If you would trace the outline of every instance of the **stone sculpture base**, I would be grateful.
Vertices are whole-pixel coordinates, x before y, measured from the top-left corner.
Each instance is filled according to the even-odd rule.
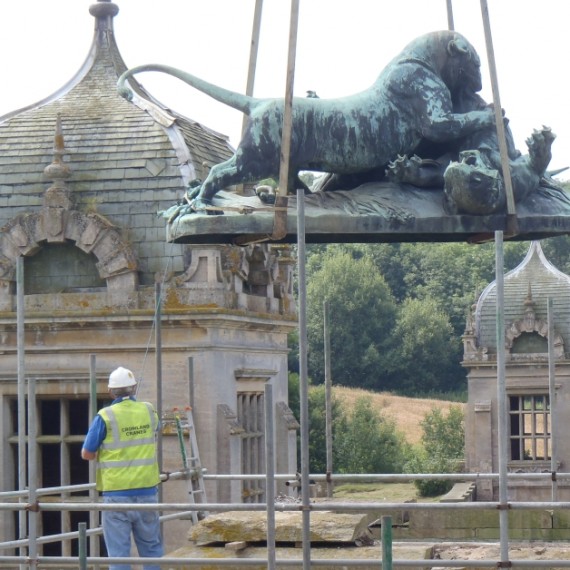
[[[445,212],[443,191],[421,189],[410,185],[382,182],[365,184],[353,190],[347,191],[318,192],[305,196],[305,223],[307,243],[372,242],[389,242],[422,241],[426,242],[463,241],[477,242],[492,239],[494,232],[500,230],[505,232],[505,238],[520,240],[540,239],[570,232],[570,197],[565,191],[542,186],[516,207],[516,218],[501,214],[487,216],[449,215]],[[172,220],[167,226],[167,241],[194,244],[215,243],[247,243],[273,234],[274,208],[261,202],[256,196],[246,197],[222,191],[214,197],[213,206],[225,215],[209,215],[204,212],[182,215]],[[283,239],[269,241],[295,242],[297,238],[297,199],[291,195],[288,199],[286,228],[288,233]]]

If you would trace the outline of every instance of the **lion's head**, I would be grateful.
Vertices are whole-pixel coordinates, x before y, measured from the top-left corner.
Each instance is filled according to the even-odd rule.
[[[505,194],[503,178],[497,169],[493,168],[485,155],[478,150],[467,150],[460,153],[459,162],[452,162],[444,172],[444,191],[447,210],[453,213],[462,213],[478,215],[488,215],[498,211],[505,203]]]
[[[442,77],[450,91],[465,90],[476,92],[480,91],[482,87],[481,68],[480,58],[472,45],[468,42],[466,38],[458,33],[454,33],[454,38],[449,40],[447,47],[448,58],[447,63],[442,70]]]
[[[481,62],[476,50],[464,36],[454,31],[445,30],[425,34],[417,38],[404,48],[403,53],[404,57],[413,58],[423,61],[430,65],[441,78],[450,91],[454,93],[460,90],[476,92],[480,91],[482,87],[481,71],[480,70]]]

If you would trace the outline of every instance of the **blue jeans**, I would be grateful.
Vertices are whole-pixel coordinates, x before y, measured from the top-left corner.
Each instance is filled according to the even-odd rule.
[[[105,543],[109,557],[129,557],[131,553],[131,532],[134,538],[140,557],[163,557],[163,548],[160,529],[159,516],[157,511],[142,510],[122,511],[102,511],[102,524]],[[152,495],[128,496],[103,496],[103,503],[158,503],[158,494]],[[131,570],[131,565],[110,565],[108,570]],[[159,565],[143,565],[144,570],[161,570]]]

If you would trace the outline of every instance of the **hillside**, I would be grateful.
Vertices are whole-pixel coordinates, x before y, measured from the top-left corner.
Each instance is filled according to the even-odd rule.
[[[435,408],[439,408],[445,413],[453,406],[459,406],[464,410],[465,404],[434,399],[412,398],[398,396],[385,392],[373,392],[359,389],[336,386],[332,388],[336,397],[343,400],[348,406],[352,407],[358,398],[363,397],[372,400],[374,407],[380,409],[389,417],[395,421],[398,430],[403,433],[409,443],[415,444],[420,442],[422,431],[420,423],[428,412]]]

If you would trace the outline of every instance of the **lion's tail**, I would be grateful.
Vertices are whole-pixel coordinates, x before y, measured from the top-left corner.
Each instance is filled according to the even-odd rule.
[[[122,96],[130,100],[132,97],[132,90],[124,84],[130,77],[140,72],[154,71],[168,74],[175,77],[224,104],[241,111],[249,116],[254,105],[258,100],[252,97],[225,89],[203,80],[191,74],[170,66],[159,64],[148,64],[135,67],[128,70],[121,75],[118,81],[117,86],[119,91]]]

